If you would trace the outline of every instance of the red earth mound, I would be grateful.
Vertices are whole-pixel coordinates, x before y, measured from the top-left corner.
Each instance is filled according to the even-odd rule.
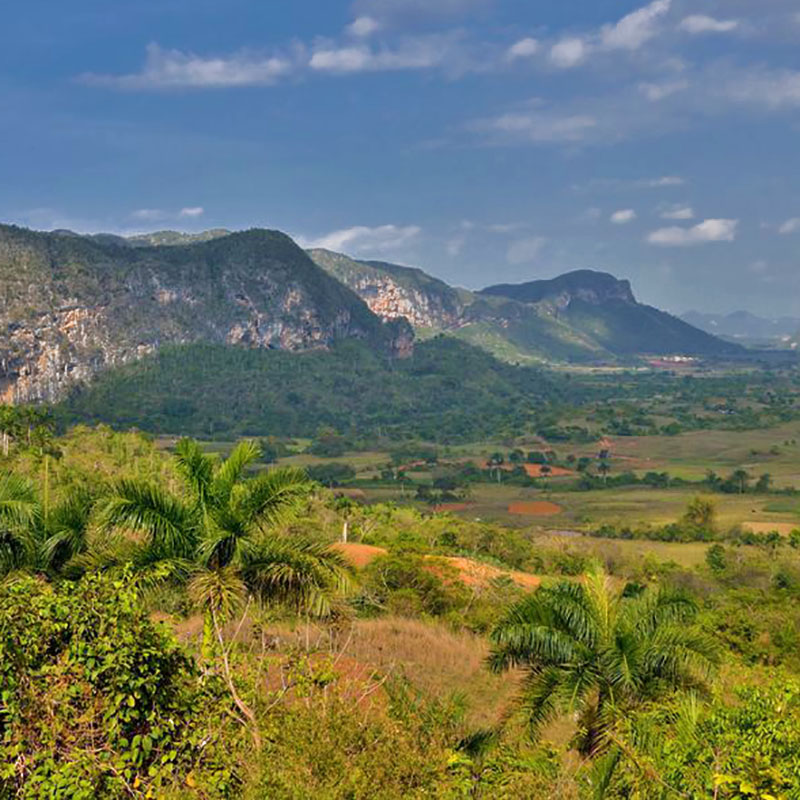
[[[458,512],[468,510],[472,505],[468,503],[444,503],[434,506],[433,510],[438,513],[445,512]]]
[[[383,548],[355,542],[349,543],[340,542],[333,545],[335,549],[342,553],[349,562],[358,569],[364,568],[376,558],[387,554],[387,550]]]

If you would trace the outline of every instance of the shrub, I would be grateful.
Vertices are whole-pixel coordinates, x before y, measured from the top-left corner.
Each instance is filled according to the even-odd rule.
[[[212,691],[213,681],[200,682],[193,663],[167,631],[151,621],[138,602],[136,592],[127,577],[117,581],[93,575],[76,584],[48,585],[28,577],[0,587],[0,796],[75,798],[163,795],[171,785],[191,786],[201,772],[205,796],[222,796],[234,785],[231,769],[216,762],[216,736],[210,726],[223,701]]]

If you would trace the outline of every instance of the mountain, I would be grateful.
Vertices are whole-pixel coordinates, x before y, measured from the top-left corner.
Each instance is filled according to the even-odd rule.
[[[444,329],[457,326],[463,313],[469,294],[458,290],[418,269],[376,261],[357,261],[341,254],[322,249],[309,250],[309,255],[317,264],[360,296],[375,314],[387,319],[404,317],[416,328]]]
[[[406,322],[383,323],[359,297],[320,268],[288,236],[276,231],[254,230],[180,244],[153,246],[142,242],[121,244],[104,237],[85,237],[68,232],[42,233],[0,224],[0,394],[5,401],[24,402],[61,397],[70,385],[90,378],[105,368],[134,361],[165,346],[198,342],[296,350],[327,348],[343,338],[364,339],[399,355],[407,354],[414,336]]]
[[[609,274],[590,270],[579,270],[548,280],[540,280],[514,285],[505,284],[487,287],[480,294],[496,297],[503,297],[541,309],[546,308],[577,332],[587,335],[603,348],[619,356],[643,354],[675,354],[708,356],[733,355],[741,350],[738,346],[723,341],[659,309],[637,302],[628,281],[620,280]]]
[[[314,249],[309,253],[315,262],[362,297],[375,314],[390,320],[404,315],[420,333],[442,332],[481,347],[505,360],[520,363],[543,362],[611,362],[644,354],[732,355],[740,351],[737,346],[722,341],[662,311],[637,302],[629,282],[601,272],[586,270],[571,272],[554,279],[493,286],[478,292],[456,289],[418,269],[373,261],[358,261],[343,255]]]
[[[739,341],[762,343],[782,343],[785,347],[798,339],[797,334],[800,329],[800,319],[788,317],[769,319],[757,316],[745,311],[738,311],[723,316],[695,311],[690,311],[680,317],[686,322],[715,335]]]

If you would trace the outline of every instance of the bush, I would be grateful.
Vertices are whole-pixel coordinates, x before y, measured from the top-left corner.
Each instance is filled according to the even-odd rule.
[[[216,761],[217,737],[209,725],[222,714],[222,700],[211,691],[212,680],[201,686],[194,664],[166,630],[150,621],[127,577],[117,581],[93,575],[76,584],[48,585],[28,577],[0,587],[0,796],[79,798],[164,795],[173,784],[185,787],[202,778],[204,796],[224,796],[233,784],[231,768]],[[230,742],[226,744],[225,764],[230,764]]]

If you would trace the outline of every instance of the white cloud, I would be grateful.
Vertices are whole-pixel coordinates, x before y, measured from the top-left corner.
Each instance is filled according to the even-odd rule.
[[[655,0],[650,4],[627,15],[614,25],[607,25],[602,28],[600,34],[600,40],[603,47],[607,49],[618,49],[637,50],[656,35],[658,31],[657,22],[667,14],[671,6],[671,0]]]
[[[320,43],[313,53],[309,63],[310,68],[315,71],[341,74],[368,72],[428,69],[445,65],[454,66],[460,61],[464,67],[465,54],[459,44],[460,32],[404,37],[393,47],[372,48],[366,45],[339,46],[334,43]]]
[[[374,227],[360,226],[334,231],[316,239],[307,239],[303,237],[297,237],[298,242],[305,248],[321,248],[336,251],[346,252],[354,255],[363,255],[371,253],[379,254],[403,248],[417,238],[421,232],[421,228],[417,226],[399,226],[390,224]]]
[[[514,265],[524,264],[536,261],[547,241],[546,237],[536,236],[517,240],[511,243],[507,252],[507,260],[509,264]]]
[[[676,247],[697,245],[713,242],[730,242],[735,240],[739,221],[728,219],[708,219],[691,228],[672,227],[664,228],[654,231],[648,235],[647,240],[651,244]]]
[[[615,212],[611,215],[610,220],[613,224],[621,225],[629,223],[635,220],[637,216],[635,209],[623,209]]]
[[[671,81],[660,83],[654,83],[644,82],[639,84],[639,89],[646,98],[652,102],[657,102],[677,93],[688,89],[690,84],[686,79]]]
[[[785,235],[792,234],[800,232],[800,218],[791,218],[782,224],[778,229],[778,233]]]
[[[495,118],[477,123],[475,128],[512,140],[536,143],[559,142],[567,143],[581,141],[598,123],[594,117],[580,114],[568,115],[559,115],[544,111],[519,111],[507,113]]]
[[[81,77],[88,84],[132,90],[150,89],[218,88],[275,84],[292,73],[296,65],[291,59],[277,56],[261,56],[245,53],[236,54],[228,57],[206,58],[176,50],[166,50],[154,43],[147,46],[144,66],[140,72],[124,75],[108,75],[86,74]]]
[[[588,48],[586,43],[583,39],[576,37],[571,37],[563,39],[552,46],[550,50],[549,57],[552,64],[559,68],[566,69],[572,68],[577,66],[584,62],[588,55]]]
[[[693,219],[695,215],[693,210],[690,206],[674,205],[662,210],[660,215],[662,219],[675,220],[686,220]]]
[[[539,42],[535,38],[528,37],[520,40],[513,44],[507,51],[507,59],[512,60],[530,58],[538,53],[540,48]]]
[[[731,32],[739,28],[740,24],[739,20],[718,20],[712,17],[704,15],[690,15],[682,20],[679,27],[683,30],[691,34],[718,33],[724,33]]]
[[[796,107],[800,106],[800,72],[787,69],[775,70],[764,68],[757,68],[746,71],[738,71],[729,78],[721,88],[721,94],[728,99],[737,102],[765,106],[772,110]]]
[[[199,206],[193,207],[185,207],[180,210],[179,216],[183,218],[196,218],[202,216],[204,213],[204,208]]]
[[[360,16],[354,20],[351,24],[347,26],[346,30],[350,35],[361,38],[368,37],[380,30],[382,26],[380,22],[373,18],[368,16]]]

